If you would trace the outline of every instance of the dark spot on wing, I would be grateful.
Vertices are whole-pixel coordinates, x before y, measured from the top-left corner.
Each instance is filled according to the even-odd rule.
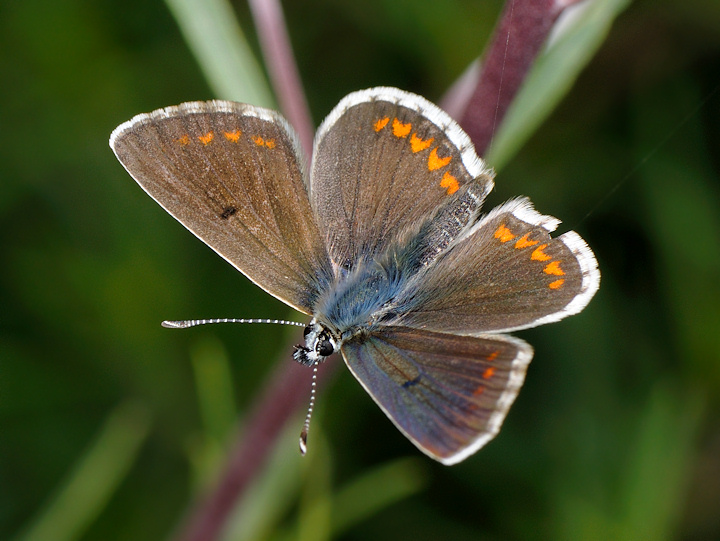
[[[404,388],[408,388],[415,385],[420,382],[421,376],[422,375],[418,375],[417,377],[412,380],[409,380],[403,383],[402,386]]]
[[[230,206],[225,208],[220,216],[223,219],[227,219],[231,216],[235,214],[237,212],[237,208],[232,206]]]

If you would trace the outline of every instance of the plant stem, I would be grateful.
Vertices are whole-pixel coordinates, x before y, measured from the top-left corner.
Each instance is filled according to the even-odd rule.
[[[309,161],[312,150],[314,130],[309,109],[292,50],[281,6],[277,0],[249,0],[249,5],[253,16],[265,62],[281,111],[298,133],[301,142]]]
[[[510,0],[506,4],[498,25],[486,53],[476,85],[459,123],[472,139],[478,154],[484,155],[491,141],[497,127],[501,122],[559,16],[565,8],[580,0]]]

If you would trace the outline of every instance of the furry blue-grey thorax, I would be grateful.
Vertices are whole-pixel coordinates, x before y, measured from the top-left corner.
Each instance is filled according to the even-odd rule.
[[[328,356],[337,351],[344,342],[370,330],[377,322],[394,318],[394,301],[403,290],[406,283],[400,279],[401,275],[395,265],[387,269],[374,261],[346,274],[339,278],[336,287],[330,289],[328,293],[319,299],[315,312],[316,316],[305,329],[305,345],[296,346],[294,359],[302,364],[311,365],[321,362]]]

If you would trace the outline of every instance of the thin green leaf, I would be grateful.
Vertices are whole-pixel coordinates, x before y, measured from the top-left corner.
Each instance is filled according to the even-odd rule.
[[[225,442],[229,432],[233,428],[236,418],[235,403],[230,365],[227,353],[223,345],[219,340],[206,336],[192,346],[191,357],[197,389],[199,405],[207,437],[218,442]]]
[[[280,521],[297,499],[303,477],[303,468],[308,458],[300,455],[298,448],[298,434],[303,418],[297,417],[296,422],[290,421],[283,433],[277,440],[271,457],[262,473],[246,492],[241,502],[237,505],[222,537],[223,541],[249,541],[266,539],[273,532],[278,530]],[[316,423],[313,427],[315,432],[320,426]],[[317,439],[314,433],[313,442]],[[313,443],[313,452],[316,447]]]
[[[557,104],[570,89],[578,75],[604,41],[614,20],[622,10],[628,6],[631,0],[593,0],[571,8],[559,21],[559,25],[547,48],[538,58],[525,83],[511,106],[490,147],[486,159],[496,169],[502,168],[549,115]]]
[[[191,359],[196,383],[198,403],[203,423],[203,433],[189,449],[197,486],[203,486],[217,475],[217,468],[222,462],[225,455],[228,437],[236,423],[236,416],[232,374],[226,350],[219,340],[206,336],[194,344],[191,351]]]
[[[674,538],[681,520],[682,506],[696,457],[696,444],[705,406],[703,394],[690,391],[678,392],[676,382],[655,387],[639,425],[638,432],[625,479],[625,485],[622,501],[622,510],[625,538],[663,541]]]
[[[266,107],[274,107],[274,100],[266,82],[265,77],[246,40],[231,4],[225,0],[165,0],[214,92],[220,98],[243,102]]]
[[[313,453],[312,461],[307,464],[303,481],[303,487],[300,498],[295,539],[299,541],[329,541],[333,538],[332,534],[331,525],[333,514],[336,512],[332,492],[332,481],[334,465],[328,443],[321,432],[315,431],[313,438],[313,447],[307,451]]]
[[[140,448],[148,433],[150,421],[147,411],[136,403],[126,402],[117,407],[108,417],[96,440],[84,455],[80,459],[71,473],[38,517],[33,520],[24,533],[18,537],[16,541],[71,541],[81,538],[87,528],[99,515],[134,463]]]
[[[373,469],[340,489],[335,496],[333,502],[332,532],[335,539],[357,524],[399,501],[409,497],[423,490],[427,482],[427,473],[423,462],[424,458],[411,457],[397,460]]]

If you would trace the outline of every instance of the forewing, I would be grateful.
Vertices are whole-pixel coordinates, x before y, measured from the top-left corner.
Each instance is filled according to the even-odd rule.
[[[311,177],[311,200],[323,234],[327,238],[331,257],[334,263],[349,270],[361,259],[370,260],[383,252],[391,241],[431,212],[463,186],[477,178],[474,197],[481,201],[492,188],[492,173],[477,156],[469,138],[448,115],[422,97],[392,88],[375,88],[353,93],[342,100],[319,128],[315,141]]]
[[[397,323],[411,327],[456,333],[505,332],[549,323],[579,312],[586,306],[599,287],[600,275],[594,255],[585,242],[573,230],[551,239],[550,234],[559,224],[559,220],[535,212],[527,199],[516,199],[494,209],[454,242],[443,255],[424,271],[397,302],[400,307]]]
[[[358,380],[395,425],[424,453],[445,464],[454,464],[473,454],[496,435],[524,380],[527,367],[532,357],[532,348],[522,340],[504,335],[482,336],[462,336],[398,327],[386,327],[362,340],[346,342],[341,349],[345,362]]]
[[[138,116],[118,127],[111,136],[110,144],[121,163],[146,192],[194,234],[254,282],[274,296],[301,311],[310,313],[314,300],[331,280],[330,262],[313,217],[303,178],[304,170],[301,154],[294,132],[280,115],[266,109],[224,101],[186,103]]]

